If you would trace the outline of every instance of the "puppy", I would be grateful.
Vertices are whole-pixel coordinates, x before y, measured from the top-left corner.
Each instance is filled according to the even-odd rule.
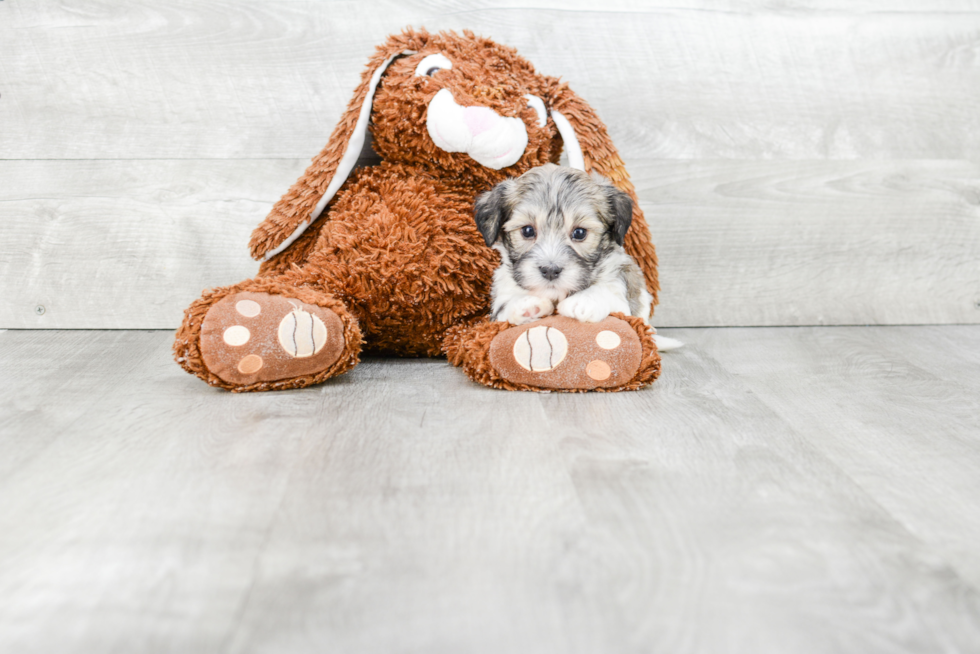
[[[602,179],[578,170],[548,164],[529,171],[518,178],[506,180],[477,198],[475,205],[476,224],[486,243],[501,254],[501,266],[495,271],[492,288],[492,319],[519,325],[550,315],[556,310],[559,314],[585,322],[599,322],[613,311],[649,319],[652,298],[646,289],[642,270],[623,248],[624,238],[631,224],[633,203],[630,196]]]

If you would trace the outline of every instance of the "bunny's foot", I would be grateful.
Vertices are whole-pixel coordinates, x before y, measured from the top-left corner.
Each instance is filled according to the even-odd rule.
[[[317,383],[347,370],[356,363],[360,347],[360,337],[356,323],[339,301],[306,289],[293,289],[302,299],[288,295],[244,289],[201,299],[188,310],[184,325],[178,333],[175,351],[179,364],[211,384],[235,391],[267,390],[302,387]]]
[[[633,390],[648,385],[659,375],[660,361],[650,328],[640,319],[617,313],[597,323],[586,323],[562,316],[552,316],[523,325],[514,327],[501,322],[485,322],[453,329],[448,333],[444,345],[451,362],[462,367],[470,378],[485,385],[512,390],[601,391]]]

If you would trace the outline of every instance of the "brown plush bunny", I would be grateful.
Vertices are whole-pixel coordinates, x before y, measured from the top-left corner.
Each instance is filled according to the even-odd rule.
[[[403,356],[447,356],[477,382],[508,389],[619,390],[642,387],[658,376],[659,360],[649,327],[639,318],[616,314],[594,325],[556,316],[518,327],[488,320],[491,277],[499,258],[478,233],[473,216],[474,198],[500,181],[558,159],[564,143],[571,166],[600,173],[634,199],[634,215],[624,246],[643,269],[647,287],[657,302],[657,261],[649,232],[624,166],[595,112],[558,79],[540,75],[514,50],[468,32],[431,34],[410,29],[390,37],[371,60],[349,106],[325,148],[251,236],[251,254],[263,262],[257,277],[232,286],[209,290],[188,308],[174,344],[175,358],[185,369],[213,385],[239,392],[304,387],[345,372],[357,364],[361,350]],[[542,342],[552,349],[547,365],[535,365],[531,351]],[[372,150],[381,160],[362,165]]]

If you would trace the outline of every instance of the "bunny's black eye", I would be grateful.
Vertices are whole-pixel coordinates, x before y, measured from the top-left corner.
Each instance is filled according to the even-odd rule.
[[[521,228],[521,234],[526,238],[533,238],[536,233],[534,227],[529,225],[525,225],[525,226]]]
[[[418,64],[415,70],[415,76],[426,76],[430,77],[439,71],[452,69],[453,65],[451,61],[441,53],[435,53],[424,57]]]
[[[582,241],[586,238],[587,234],[587,230],[583,228],[579,227],[574,229],[571,234],[572,240],[577,241]]]

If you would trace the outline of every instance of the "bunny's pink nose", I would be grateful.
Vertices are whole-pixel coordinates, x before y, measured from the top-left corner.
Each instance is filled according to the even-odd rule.
[[[497,113],[490,109],[485,107],[465,107],[463,114],[464,120],[471,134],[476,136],[492,128],[500,117]]]

